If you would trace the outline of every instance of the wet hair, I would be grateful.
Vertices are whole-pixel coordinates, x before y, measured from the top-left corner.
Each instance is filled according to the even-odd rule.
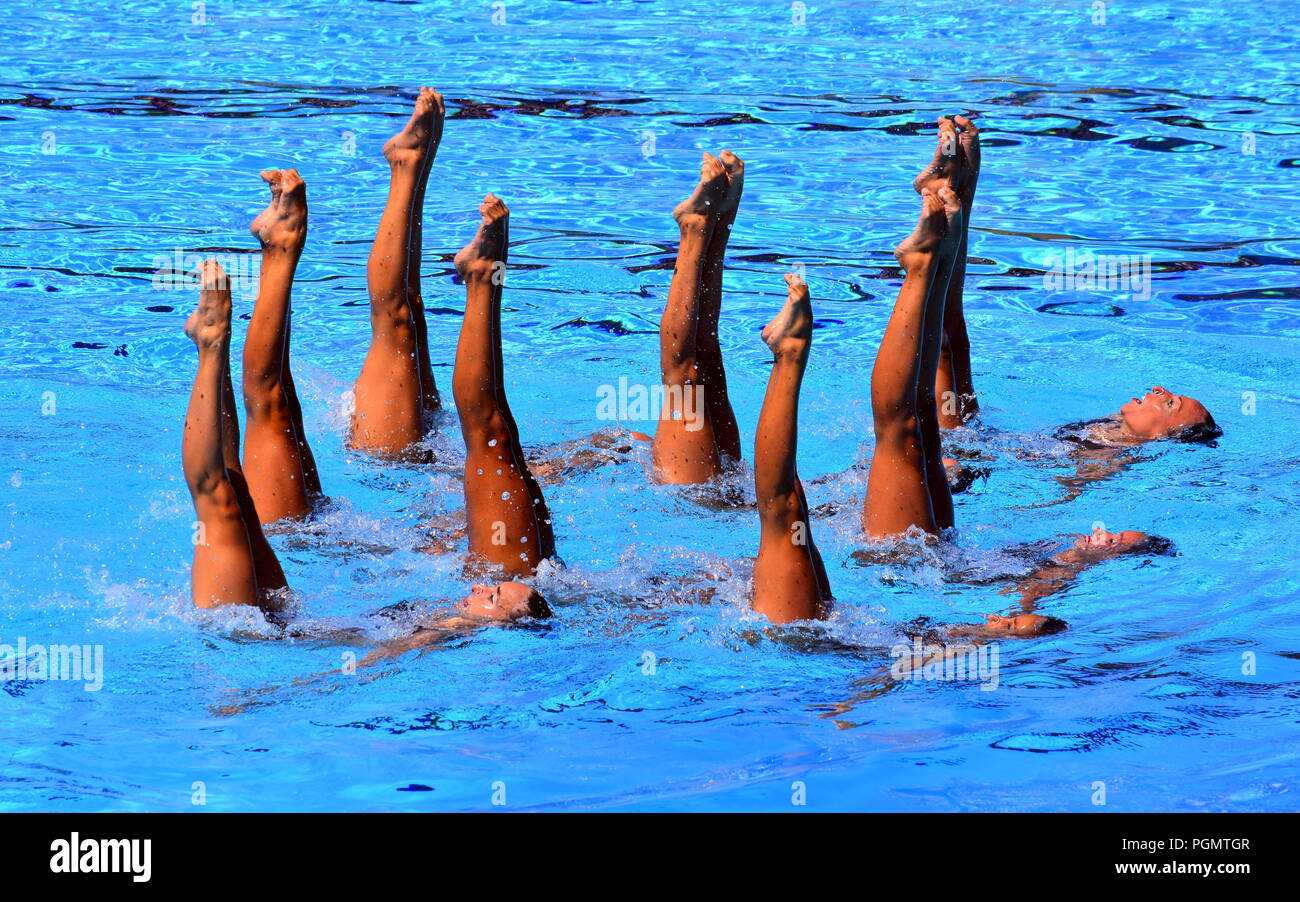
[[[1061,632],[1068,628],[1068,623],[1062,619],[1055,617],[1046,617],[1044,621],[1039,627],[1035,634],[1038,636],[1046,636]]]
[[[1172,440],[1185,443],[1197,443],[1217,447],[1214,443],[1216,439],[1222,436],[1223,432],[1214,419],[1207,410],[1205,421],[1187,426],[1167,436]]]
[[[1134,549],[1133,553],[1147,554],[1156,554],[1172,556],[1176,555],[1174,543],[1170,540],[1166,538],[1158,536],[1148,536],[1146,541],[1138,547]]]
[[[528,599],[528,616],[538,619],[546,619],[552,616],[552,611],[547,601],[537,590],[530,587],[530,593]]]

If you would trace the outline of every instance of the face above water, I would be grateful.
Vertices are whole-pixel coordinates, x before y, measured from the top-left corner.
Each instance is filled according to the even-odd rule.
[[[1176,395],[1157,385],[1142,398],[1134,398],[1120,407],[1120,418],[1126,430],[1137,437],[1148,439],[1164,438],[1184,428],[1207,421],[1209,417],[1208,411],[1200,402],[1187,396]]]
[[[989,614],[983,630],[986,635],[1010,635],[1020,637],[1030,637],[1039,635],[1049,622],[1050,618],[1034,614],[1024,614],[1008,617],[995,614]]]
[[[521,582],[505,582],[491,586],[477,584],[473,586],[470,594],[458,604],[462,614],[468,617],[485,620],[508,621],[530,616],[529,601],[533,592],[532,588]]]
[[[1103,529],[1095,529],[1091,535],[1079,537],[1075,547],[1088,552],[1108,556],[1125,554],[1138,549],[1147,543],[1150,537],[1145,533],[1134,530],[1127,530],[1115,533],[1108,532]]]

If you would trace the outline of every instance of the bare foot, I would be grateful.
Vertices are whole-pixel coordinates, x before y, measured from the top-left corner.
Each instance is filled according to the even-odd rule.
[[[719,214],[724,216],[735,212],[738,207],[743,191],[745,163],[730,151],[724,149],[718,157],[725,170],[727,179],[727,189],[725,195],[719,204]]]
[[[454,258],[454,264],[464,279],[490,279],[498,264],[504,265],[505,259],[509,210],[503,201],[489,193],[480,206],[481,224],[476,235]]]
[[[261,177],[270,187],[271,200],[268,206],[251,222],[250,231],[260,242],[264,249],[289,250],[301,250],[305,242],[307,230],[307,215],[306,186],[296,169],[283,170],[270,170],[260,173]]]
[[[922,191],[922,209],[915,230],[895,248],[894,254],[906,272],[912,272],[932,262],[948,232],[948,216],[938,194],[925,187]]]
[[[726,169],[720,160],[705,152],[700,169],[701,178],[693,194],[674,208],[673,216],[682,227],[702,227],[720,214],[722,202],[725,198],[728,186]]]
[[[442,132],[445,109],[441,95],[432,89],[421,87],[414,111],[405,127],[385,143],[383,153],[392,165],[421,165],[435,154]]]
[[[787,299],[782,309],[762,331],[761,337],[777,356],[806,354],[810,344],[813,320],[809,289],[801,277],[793,272],[784,276],[788,289]]]
[[[946,182],[955,185],[960,161],[959,156],[961,148],[956,127],[952,119],[941,115],[937,120],[939,128],[937,143],[933,159],[913,180],[913,188],[920,194],[926,187],[937,193],[939,183]]]
[[[196,271],[200,281],[200,293],[197,307],[187,320],[184,329],[186,334],[196,345],[201,353],[207,351],[220,351],[230,338],[232,309],[229,281],[223,269],[216,260],[210,258],[199,265]]]

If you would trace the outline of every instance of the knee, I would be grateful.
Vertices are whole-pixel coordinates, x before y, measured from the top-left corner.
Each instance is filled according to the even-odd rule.
[[[383,304],[376,303],[371,305],[371,324],[373,332],[385,335],[394,341],[413,341],[415,336],[412,307],[407,298],[403,296],[391,303]]]
[[[516,443],[516,439],[508,421],[499,410],[493,409],[477,415],[461,412],[462,429],[464,433],[468,451],[473,452],[502,454],[504,449],[512,448]]]
[[[874,419],[874,428],[877,446],[902,446],[915,441],[920,438],[920,419],[914,411],[902,411],[897,413],[882,415],[878,412]]]
[[[205,529],[212,529],[234,520],[242,521],[243,516],[238,497],[230,478],[223,468],[201,475],[191,483],[191,490],[194,496],[197,516]]]
[[[804,522],[806,515],[800,498],[797,491],[787,491],[778,493],[759,499],[758,506],[761,520],[765,526],[786,531],[796,524]]]
[[[245,379],[243,394],[246,415],[251,426],[255,423],[278,423],[282,421],[288,426],[290,418],[290,404],[282,382],[277,376],[260,380]]]
[[[700,380],[700,376],[695,349],[685,347],[680,343],[665,343],[661,349],[661,368],[663,379],[666,384],[683,384]]]

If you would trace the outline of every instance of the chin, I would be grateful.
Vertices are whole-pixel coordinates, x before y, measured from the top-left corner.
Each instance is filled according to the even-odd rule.
[[[1158,428],[1153,428],[1149,426],[1144,426],[1141,422],[1127,416],[1121,414],[1120,423],[1124,431],[1133,436],[1145,439],[1151,439],[1163,437],[1163,431]]]

